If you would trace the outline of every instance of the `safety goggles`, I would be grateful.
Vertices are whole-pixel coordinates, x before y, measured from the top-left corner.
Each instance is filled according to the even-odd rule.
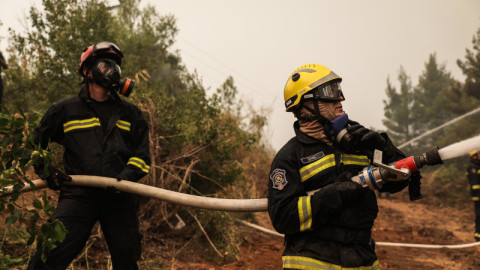
[[[92,52],[94,54],[100,54],[105,52],[112,51],[117,54],[121,57],[123,58],[123,54],[120,49],[117,45],[111,42],[106,41],[102,41],[94,45]]]
[[[320,100],[326,102],[333,102],[340,101],[342,97],[344,101],[345,99],[341,88],[340,81],[333,81],[319,86],[314,89],[303,96],[304,99],[315,99]]]

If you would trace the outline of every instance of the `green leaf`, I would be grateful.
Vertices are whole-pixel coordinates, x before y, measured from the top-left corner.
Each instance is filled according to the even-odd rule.
[[[61,242],[65,239],[66,233],[66,232],[65,228],[61,222],[57,222],[55,225],[55,237],[57,241]]]
[[[34,207],[38,209],[42,209],[43,207],[41,202],[37,199],[35,199],[32,203]]]
[[[10,225],[14,223],[19,219],[21,212],[20,210],[19,210],[15,212],[10,215],[6,218],[5,223],[6,226]]]

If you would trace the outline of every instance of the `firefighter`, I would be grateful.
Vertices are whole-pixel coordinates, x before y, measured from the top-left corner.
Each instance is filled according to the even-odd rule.
[[[120,181],[137,181],[147,174],[150,168],[149,138],[148,125],[138,107],[120,97],[117,92],[126,95],[131,91],[134,83],[128,79],[120,81],[120,69],[123,53],[116,44],[106,41],[102,41],[85,49],[81,55],[78,72],[84,78],[79,94],[62,100],[50,107],[34,132],[35,143],[40,144],[42,148],[47,149],[50,142],[56,142],[64,147],[63,164],[65,173],[51,164],[40,164],[35,166],[36,173],[47,182],[49,188],[60,191],[57,207],[54,216],[65,225],[67,232],[66,239],[47,255],[45,264],[41,259],[41,249],[38,248],[27,269],[66,269],[71,262],[81,251],[89,237],[96,222],[99,222],[110,252],[113,269],[138,269],[137,263],[141,253],[141,237],[137,215],[138,199],[136,195],[120,192],[111,188],[107,189],[64,185],[65,181],[71,180],[70,175],[90,175],[116,178]]]
[[[470,152],[469,153],[470,159],[470,163],[467,169],[467,175],[469,183],[471,194],[471,198],[474,203],[475,219],[475,230],[474,237],[476,241],[480,241],[480,150],[475,150]]]
[[[285,249],[282,257],[283,269],[310,269],[314,268],[327,269],[379,269],[374,242],[371,236],[371,230],[378,211],[377,200],[374,192],[350,180],[355,175],[372,162],[374,149],[383,150],[383,162],[387,164],[405,157],[392,143],[386,133],[380,134],[348,119],[341,102],[345,100],[341,87],[342,79],[328,68],[318,64],[309,64],[297,68],[288,78],[284,91],[286,111],[292,112],[297,119],[293,127],[296,135],[285,144],[276,155],[271,165],[268,189],[268,212],[274,228],[279,232],[285,234]],[[408,180],[386,182],[380,191],[394,193],[403,189],[409,184]],[[336,141],[335,137],[342,132],[350,135],[348,140]],[[420,179],[420,174],[415,174],[416,181]]]

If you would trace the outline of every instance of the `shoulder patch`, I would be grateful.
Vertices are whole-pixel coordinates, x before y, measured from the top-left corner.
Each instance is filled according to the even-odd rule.
[[[301,158],[301,162],[304,164],[307,164],[317,160],[326,156],[325,155],[322,150],[319,152],[314,154],[310,156]]]
[[[282,169],[277,168],[273,170],[270,175],[270,179],[272,180],[274,189],[283,190],[285,186],[286,186],[288,182],[286,178],[286,171]]]

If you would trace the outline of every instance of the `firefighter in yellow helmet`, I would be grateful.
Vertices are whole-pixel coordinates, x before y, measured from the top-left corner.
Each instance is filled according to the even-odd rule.
[[[380,269],[371,235],[371,230],[378,211],[375,193],[350,180],[352,176],[371,164],[374,148],[383,151],[383,163],[387,164],[405,157],[392,143],[385,133],[380,134],[348,119],[348,115],[344,112],[342,103],[345,99],[341,86],[342,78],[326,67],[318,64],[309,64],[297,68],[288,78],[284,91],[285,104],[287,112],[293,112],[297,120],[294,124],[295,136],[281,148],[272,162],[268,187],[268,210],[272,224],[278,232],[285,234],[285,248],[282,258],[284,269],[310,269],[314,268],[327,269]],[[397,192],[403,189],[410,183],[406,181],[388,182],[382,186],[381,191]],[[417,172],[412,177],[417,182],[421,178]]]
[[[469,152],[470,159],[470,163],[467,169],[467,175],[469,183],[471,194],[471,198],[474,203],[475,219],[475,230],[474,237],[476,241],[480,241],[480,150],[476,150]]]

